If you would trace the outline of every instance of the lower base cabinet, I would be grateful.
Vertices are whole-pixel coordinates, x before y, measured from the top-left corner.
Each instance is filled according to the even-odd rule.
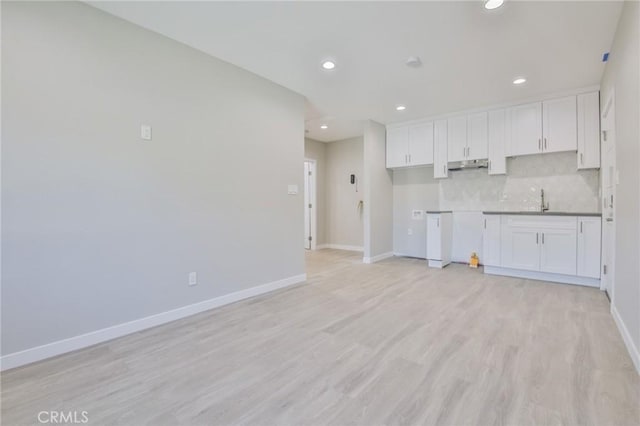
[[[503,271],[521,271],[516,275],[536,278],[535,274],[525,274],[525,272],[539,273],[538,279],[557,280],[579,284],[583,282],[593,285],[600,277],[600,237],[601,217],[521,215],[484,215],[483,247],[485,271],[491,273],[497,268]],[[586,279],[581,281],[580,276]],[[576,277],[575,281],[570,277]]]
[[[428,266],[442,268],[451,262],[453,227],[452,212],[441,212],[433,213],[427,212],[427,254]]]

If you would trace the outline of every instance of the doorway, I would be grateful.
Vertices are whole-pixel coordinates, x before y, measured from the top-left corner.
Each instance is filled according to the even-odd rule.
[[[304,248],[308,250],[316,250],[316,223],[317,219],[316,210],[316,164],[315,160],[304,160],[304,226],[305,230],[304,235]]]
[[[612,304],[615,296],[614,282],[615,278],[615,213],[617,174],[616,165],[615,128],[615,93],[613,89],[602,110],[601,126],[601,180],[602,214],[603,225],[602,232],[602,259],[601,290],[606,291]]]

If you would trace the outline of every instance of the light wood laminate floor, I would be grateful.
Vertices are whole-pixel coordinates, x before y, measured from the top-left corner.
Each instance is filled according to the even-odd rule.
[[[597,289],[486,275],[458,264],[439,270],[427,268],[424,260],[393,258],[371,265],[361,264],[361,254],[332,250],[307,253],[309,283],[206,312],[189,318],[2,374],[2,424],[36,424],[39,410],[87,410],[90,424],[169,424],[358,425],[395,424],[486,425],[501,424],[524,425],[639,425],[640,382],[612,318],[606,297]]]

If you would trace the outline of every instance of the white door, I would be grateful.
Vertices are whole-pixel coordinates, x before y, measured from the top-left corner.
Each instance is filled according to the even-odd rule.
[[[577,151],[577,105],[576,96],[570,96],[564,98],[556,99],[543,102],[543,152],[550,152]]]
[[[516,106],[511,109],[511,123],[512,131],[510,155],[514,156],[541,153],[542,151],[542,104],[539,102]]]
[[[506,118],[507,118],[505,110],[498,110],[489,112],[488,117],[488,175],[506,174],[506,162],[505,149],[507,133]]]
[[[482,256],[480,259],[480,263],[486,266],[500,266],[501,264],[500,257],[501,215],[484,215],[483,220],[484,224],[483,235],[483,247]]]
[[[315,250],[316,248],[316,209],[316,165],[315,161],[304,161],[304,229],[304,245],[305,249]]]
[[[409,164],[413,166],[420,165],[429,165],[434,163],[434,126],[432,122],[409,127],[408,140]]]
[[[388,168],[403,167],[408,165],[408,127],[401,127],[397,128],[388,129],[386,136],[386,167]]]
[[[441,225],[441,219],[439,214],[427,214],[427,259],[434,260],[442,260],[442,246],[441,242],[442,238]]]
[[[448,174],[447,164],[448,160],[447,145],[448,141],[447,134],[448,129],[447,120],[439,120],[434,123],[434,178],[446,178]]]
[[[576,262],[577,256],[576,237],[577,239],[576,231],[575,218],[574,217],[572,229],[552,229],[554,228],[541,229],[539,238],[541,250],[540,261],[540,271],[544,272],[571,275],[576,275]]]
[[[615,103],[613,92],[611,96],[607,101],[603,109],[601,124],[602,128],[601,143],[601,169],[602,221],[602,266],[601,289],[606,290],[613,302],[615,291],[613,286],[615,275],[615,225],[616,179],[616,158],[615,135]]]
[[[525,270],[536,271],[540,270],[540,236],[537,228],[529,227],[513,227],[506,224],[502,226],[501,235],[501,259],[502,267]]]
[[[484,112],[482,113],[474,114],[467,116],[467,154],[466,159],[471,160],[488,159],[488,114]]]
[[[448,126],[448,137],[447,144],[448,160],[449,162],[466,160],[467,156],[467,116],[461,116],[459,117],[454,117],[447,120]]]

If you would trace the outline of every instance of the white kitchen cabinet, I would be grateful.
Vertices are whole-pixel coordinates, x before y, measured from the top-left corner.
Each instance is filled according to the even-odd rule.
[[[510,155],[515,156],[542,153],[542,102],[537,102],[518,106],[510,108],[511,118],[511,144]]]
[[[408,132],[408,160],[410,166],[431,165],[434,161],[434,127],[433,122],[429,122],[410,126]]]
[[[506,151],[507,139],[510,135],[510,127],[508,121],[509,118],[506,110],[502,109],[489,112],[488,115],[488,171],[489,175],[493,175],[506,174]]]
[[[600,121],[599,92],[582,94],[577,96],[577,139],[578,161],[578,169],[600,168]]]
[[[480,263],[486,266],[501,266],[501,255],[500,251],[501,245],[501,215],[484,215],[483,220],[483,246],[482,256],[480,259]]]
[[[540,231],[540,271],[568,275],[576,275],[576,261],[577,257],[576,240],[576,218],[570,218],[566,220],[566,227],[542,228]]]
[[[540,245],[538,228],[534,224],[528,225],[517,225],[515,226],[508,224],[502,226],[501,239],[501,266],[508,268],[532,271],[537,271],[540,267]]]
[[[601,263],[601,217],[578,217],[578,223],[577,246],[577,275],[579,276],[600,279]]]
[[[407,166],[408,158],[408,149],[409,131],[408,127],[400,127],[396,128],[387,129],[386,142],[386,167],[389,168],[403,167]]]
[[[467,117],[467,139],[466,160],[471,160],[488,159],[488,116],[487,112],[472,114]]]
[[[577,109],[576,96],[569,96],[567,97],[544,101],[542,106],[543,114],[543,132],[542,151],[546,153],[569,151],[577,151]]]
[[[448,161],[452,162],[465,160],[467,152],[467,115],[464,116],[454,117],[447,120],[448,132],[447,153],[448,151]]]
[[[427,212],[427,252],[428,266],[433,267],[441,268],[451,263],[451,255],[453,231],[452,216],[452,212],[441,212],[433,213]]]
[[[448,161],[448,134],[448,127],[447,120],[439,120],[434,122],[434,178],[444,178],[448,177],[448,171],[447,167]]]

